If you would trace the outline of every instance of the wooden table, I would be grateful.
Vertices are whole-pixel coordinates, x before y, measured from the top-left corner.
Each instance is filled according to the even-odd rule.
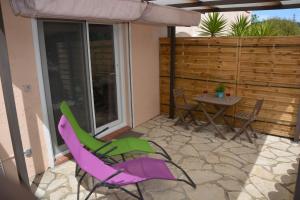
[[[208,94],[202,94],[204,95],[200,95],[193,99],[198,103],[198,109],[202,110],[208,121],[204,126],[210,125],[211,123],[221,138],[226,139],[223,133],[219,129],[214,121],[217,117],[222,117],[225,123],[230,129],[234,131],[234,129],[226,119],[224,116],[225,112],[229,107],[233,106],[238,103],[241,99],[241,97],[235,96],[227,96],[223,98],[221,98]],[[205,107],[205,104],[210,104],[214,106],[218,111],[212,116],[208,113]],[[199,131],[203,126],[196,128],[195,132],[196,131]]]

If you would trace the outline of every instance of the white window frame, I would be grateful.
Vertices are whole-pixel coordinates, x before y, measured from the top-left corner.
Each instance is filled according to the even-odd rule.
[[[108,127],[109,129],[103,133],[96,137],[100,138],[103,137],[118,129],[122,128],[127,125],[126,122],[126,107],[125,103],[126,101],[125,96],[125,74],[124,69],[126,66],[124,59],[125,54],[124,52],[124,48],[122,44],[122,39],[124,39],[122,35],[122,26],[118,24],[108,24],[102,23],[86,22],[87,43],[88,59],[88,68],[90,75],[89,75],[91,98],[93,120],[95,121],[95,113],[93,92],[92,77],[92,73],[91,58],[90,51],[89,28],[89,24],[109,25],[113,25],[114,39],[114,49],[115,67],[115,71],[117,95],[118,119],[105,125],[96,128],[96,123],[93,123],[95,133],[98,133],[105,128]]]

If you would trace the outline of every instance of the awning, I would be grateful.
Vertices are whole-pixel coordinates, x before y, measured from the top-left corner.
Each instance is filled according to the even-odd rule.
[[[128,0],[11,0],[11,5],[15,14],[20,15],[25,17],[38,18],[46,18],[65,19],[88,20],[105,20],[126,21],[130,21],[139,19],[146,7],[146,4],[142,4],[140,1]]]
[[[149,3],[149,4],[146,8],[141,17],[138,21],[147,23],[164,24],[178,26],[198,26],[200,22],[201,16],[199,12],[189,11],[172,7],[159,5],[151,3]]]
[[[266,10],[281,9],[300,8],[300,0],[222,0],[166,0],[155,0],[155,4],[166,5],[179,8],[184,8],[188,10],[192,10],[203,13],[212,12],[224,12],[243,11]]]
[[[16,15],[33,18],[44,18],[67,19],[81,20],[102,21],[106,20],[111,21],[121,21],[125,22],[136,21],[146,23],[152,23],[170,25],[187,26],[198,25],[200,21],[200,13],[191,11],[187,11],[179,8],[175,8],[153,4],[154,3],[143,2],[140,0],[10,0],[13,10]]]

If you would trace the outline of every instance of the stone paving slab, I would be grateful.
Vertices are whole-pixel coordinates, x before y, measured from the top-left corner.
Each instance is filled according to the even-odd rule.
[[[197,189],[194,189],[183,183],[179,182],[152,180],[141,184],[141,188],[146,200],[189,200],[197,200],[201,199],[206,200],[264,200],[268,199],[273,200],[292,200],[297,175],[298,161],[300,150],[300,145],[294,143],[288,139],[258,134],[258,139],[255,139],[253,144],[248,143],[245,137],[239,138],[234,141],[228,141],[215,137],[213,130],[209,127],[198,132],[187,130],[179,126],[174,126],[174,120],[170,120],[165,116],[159,116],[134,129],[134,131],[144,133],[143,137],[156,141],[168,151],[172,157],[174,161],[184,168],[192,177],[197,185]],[[77,180],[74,176],[74,171],[75,165],[73,161],[68,162],[47,171],[43,174],[36,176],[32,184],[32,188],[38,198],[54,200],[63,199],[76,199]],[[133,198],[122,192],[115,190],[99,189],[96,194],[92,195],[91,199],[108,200],[115,200],[120,199],[129,200]],[[83,199],[93,184],[91,178],[86,178],[81,188],[81,199]],[[172,169],[173,173],[183,178],[180,172]],[[235,133],[227,133],[225,137],[229,138]],[[135,191],[135,187],[129,187],[130,191]]]

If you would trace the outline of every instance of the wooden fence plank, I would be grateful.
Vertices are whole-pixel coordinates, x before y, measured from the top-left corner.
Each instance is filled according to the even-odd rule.
[[[260,116],[258,122],[255,123],[255,127],[262,132],[287,137],[293,137],[294,135],[296,124],[299,120],[297,115],[300,102],[300,37],[269,37],[259,38],[255,37],[245,38],[237,38],[221,37],[219,38],[178,38],[176,41],[177,46],[176,51],[176,88],[182,88],[186,91],[189,102],[193,102],[194,97],[206,90],[213,93],[216,86],[220,83],[225,83],[226,87],[226,92],[243,97],[242,101],[235,108],[225,113],[229,116],[233,116],[236,111],[240,111],[251,112],[256,100],[260,98],[264,98],[265,102]],[[167,112],[169,101],[169,40],[166,38],[160,38],[160,70],[161,112]],[[202,119],[201,112],[197,115]],[[209,112],[215,112],[210,107]]]

